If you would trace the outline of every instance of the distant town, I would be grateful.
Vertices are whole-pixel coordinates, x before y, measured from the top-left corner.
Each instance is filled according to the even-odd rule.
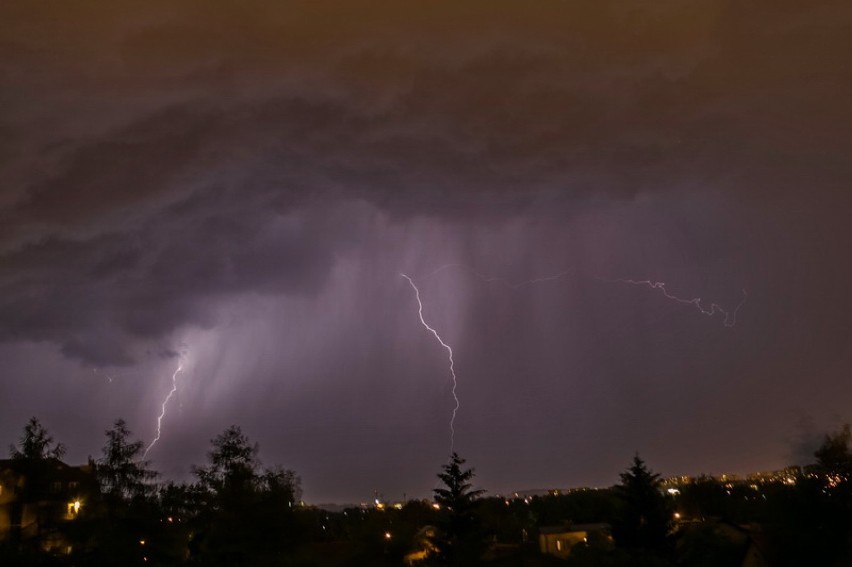
[[[309,506],[302,501],[299,474],[283,467],[261,468],[258,447],[235,425],[212,439],[207,463],[193,467],[194,482],[180,484],[162,480],[143,458],[143,446],[119,419],[107,432],[101,458],[73,467],[62,460],[65,448],[33,417],[0,465],[0,565],[296,565],[300,566],[429,565],[703,566],[848,565],[852,549],[852,434],[849,427],[826,434],[810,465],[742,475],[660,477],[639,455],[627,456],[620,483],[612,487],[533,490],[502,495],[487,493],[477,487],[475,469],[456,453],[435,468],[439,482],[430,499],[387,501],[380,495],[357,506]]]

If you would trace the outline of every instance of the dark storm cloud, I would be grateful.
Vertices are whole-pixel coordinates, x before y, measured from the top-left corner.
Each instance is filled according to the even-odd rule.
[[[96,364],[118,364],[132,362],[132,355],[125,347],[133,344],[133,339],[153,340],[167,338],[169,332],[183,325],[212,326],[211,306],[215,301],[236,293],[307,293],[317,289],[332,258],[332,246],[343,247],[335,241],[334,230],[344,232],[347,221],[330,211],[302,211],[298,218],[266,209],[262,204],[246,202],[224,190],[220,193],[208,191],[204,198],[167,207],[137,227],[78,240],[65,240],[52,237],[6,253],[2,270],[5,295],[2,307],[5,339],[51,340],[61,343],[65,354]]]
[[[4,125],[4,189],[2,217],[4,338],[58,341],[67,355],[98,364],[131,362],[124,340],[164,338],[179,325],[212,325],[208,299],[221,293],[305,291],[320,285],[340,241],[350,238],[339,226],[288,226],[284,216],[312,201],[364,199],[397,215],[503,216],[542,200],[557,203],[597,195],[625,198],[647,191],[710,190],[769,197],[806,183],[813,191],[833,190],[849,172],[836,145],[848,145],[848,105],[837,106],[850,87],[844,57],[849,19],[840,4],[803,9],[772,4],[754,11],[714,2],[654,4],[540,5],[533,8],[494,3],[439,8],[431,4],[338,6],[322,3],[228,5],[152,3],[142,10],[112,3],[44,6],[12,2],[3,7]]]
[[[56,155],[45,180],[20,188],[14,216],[59,225],[73,222],[71,207],[85,223],[109,211],[171,192],[177,175],[183,187],[223,161],[243,170],[264,163],[293,183],[276,177],[278,193],[325,189],[412,211],[442,212],[503,195],[515,207],[513,196],[547,190],[568,194],[599,192],[621,195],[701,183],[727,190],[769,195],[791,180],[797,184],[819,173],[822,187],[845,166],[835,155],[817,150],[850,141],[842,124],[850,111],[835,94],[850,88],[844,57],[849,21],[840,4],[801,8],[772,4],[753,11],[716,2],[654,4],[602,3],[592,7],[543,4],[534,8],[490,3],[448,8],[417,4],[405,7],[368,3],[344,10],[326,3],[232,6],[216,3],[150,6],[142,14],[115,6],[61,7],[51,16],[11,5],[5,28],[10,100],[22,117],[11,120],[12,139],[33,137],[34,151]],[[59,128],[38,122],[63,110],[84,114],[91,122],[61,128],[69,120],[53,115]],[[37,124],[46,132],[16,131]]]
[[[459,429],[479,452],[477,466],[523,476],[516,468],[553,457],[525,439],[593,427],[624,455],[662,434],[670,417],[688,424],[665,439],[676,446],[690,446],[689,427],[716,432],[715,417],[725,413],[725,439],[739,435],[752,406],[804,413],[844,396],[830,394],[848,365],[848,270],[838,257],[849,245],[850,163],[852,13],[844,2],[727,2],[708,0],[691,2],[242,2],[55,3],[3,2],[0,13],[0,338],[11,362],[16,343],[56,346],[65,358],[97,366],[145,367],[146,376],[184,351],[182,336],[195,331],[198,368],[223,380],[186,384],[187,406],[203,430],[209,415],[266,420],[263,410],[247,418],[233,408],[272,405],[282,373],[296,405],[284,419],[298,432],[325,409],[323,447],[334,446],[311,473],[348,468],[365,445],[370,456],[400,441],[382,437],[384,431],[406,431],[418,453],[444,403],[432,380],[446,371],[412,322],[410,290],[396,282],[400,270],[413,270],[443,331],[459,346],[464,403]],[[736,304],[744,285],[751,295],[735,332],[701,316],[685,320],[655,294],[598,285],[594,277],[674,278],[670,290]],[[570,268],[562,288],[484,289],[466,271],[419,279],[446,262],[463,262],[520,281]],[[223,324],[222,310],[249,297],[267,308],[240,333]],[[496,438],[527,447],[529,458],[509,463],[494,447]],[[586,441],[572,447],[602,468],[620,465]],[[778,414],[769,413],[750,434],[763,447]],[[310,455],[317,438],[308,432],[288,441]],[[824,381],[827,390],[808,390],[804,375]],[[722,440],[701,437],[721,455]],[[311,376],[314,397],[300,392]],[[786,408],[790,396],[809,407]],[[156,395],[141,385],[132,396]],[[48,356],[48,374],[62,365]],[[412,403],[411,391],[431,405]]]

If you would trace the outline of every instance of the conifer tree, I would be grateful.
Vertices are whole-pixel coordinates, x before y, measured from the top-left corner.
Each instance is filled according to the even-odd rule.
[[[454,452],[447,464],[443,466],[443,471],[437,475],[445,487],[434,489],[435,499],[440,511],[436,534],[432,542],[438,552],[433,562],[442,565],[473,565],[479,562],[485,547],[485,542],[477,509],[477,500],[485,491],[474,489],[471,481],[475,475],[474,468],[462,469],[465,461]]]
[[[41,459],[54,458],[59,459],[65,454],[65,446],[61,443],[54,443],[54,439],[36,417],[32,417],[24,428],[24,432],[20,438],[17,446],[13,445],[10,446],[10,454],[13,459]]]

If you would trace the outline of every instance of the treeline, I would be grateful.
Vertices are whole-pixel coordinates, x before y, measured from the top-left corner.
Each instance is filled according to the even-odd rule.
[[[5,508],[8,528],[0,550],[0,565],[202,565],[302,566],[421,565],[521,565],[695,567],[818,565],[831,566],[852,565],[852,435],[848,426],[826,436],[811,465],[776,479],[721,481],[706,477],[666,486],[637,454],[615,487],[535,496],[485,494],[474,486],[475,472],[455,453],[438,471],[439,485],[430,501],[418,500],[331,512],[300,504],[300,478],[292,471],[281,467],[263,468],[258,457],[258,447],[235,425],[213,438],[205,465],[193,467],[193,483],[162,482],[143,457],[144,447],[119,419],[107,433],[101,457],[85,467],[83,476],[68,476],[83,500],[64,503],[68,510],[51,509],[51,503],[61,500],[53,486],[64,470],[57,464],[65,450],[34,417],[27,425],[0,473],[0,536]],[[544,552],[547,534],[577,532],[588,530],[580,541],[561,540],[555,557]],[[25,522],[37,526],[36,532],[24,533]]]
[[[257,447],[234,425],[212,439],[206,465],[193,467],[194,483],[158,483],[159,475],[143,457],[143,442],[133,440],[124,420],[118,420],[107,432],[101,458],[84,466],[82,475],[50,463],[64,454],[65,447],[54,439],[35,417],[28,422],[17,445],[10,447],[9,469],[17,473],[18,514],[13,513],[0,564],[93,565],[173,565],[187,562],[202,565],[279,565],[284,554],[311,537],[311,514],[295,514],[300,493],[300,479],[293,471],[278,467],[261,468]],[[67,514],[56,504],[63,495],[77,500],[68,502]],[[24,523],[34,526],[36,533],[26,534]],[[73,485],[73,491],[52,486]],[[35,510],[28,514],[26,505]]]

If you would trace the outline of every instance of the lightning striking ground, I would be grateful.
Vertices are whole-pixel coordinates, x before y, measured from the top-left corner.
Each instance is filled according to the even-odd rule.
[[[711,303],[709,309],[702,305],[702,299],[697,297],[690,299],[682,298],[674,295],[668,292],[665,282],[646,280],[620,279],[609,280],[604,278],[603,281],[627,284],[641,286],[646,286],[652,289],[660,290],[665,297],[673,301],[683,304],[695,306],[702,314],[712,317],[717,313],[721,313],[724,317],[723,323],[725,327],[735,327],[737,314],[740,308],[746,303],[748,296],[747,291],[743,289],[743,298],[733,310],[726,310],[716,303]]]
[[[144,451],[142,458],[144,460],[149,452],[161,438],[161,424],[166,412],[166,408],[169,401],[177,390],[177,376],[182,370],[183,360],[180,360],[176,369],[172,376],[172,387],[162,403],[161,412],[157,419],[157,434],[148,447]]]
[[[448,352],[449,364],[449,368],[453,383],[452,390],[452,394],[455,404],[450,422],[451,439],[450,448],[451,454],[454,449],[454,439],[455,433],[454,424],[460,405],[459,399],[456,392],[457,384],[457,378],[454,367],[453,350],[448,344],[444,342],[436,330],[429,325],[425,320],[423,316],[423,305],[421,299],[419,290],[413,280],[408,275],[401,273],[400,275],[406,279],[415,292],[416,299],[418,304],[418,313],[421,324],[432,334],[444,349]]]

